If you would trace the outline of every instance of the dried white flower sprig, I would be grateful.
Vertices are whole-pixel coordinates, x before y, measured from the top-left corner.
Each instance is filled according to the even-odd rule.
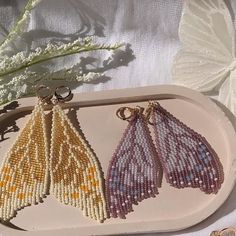
[[[29,67],[38,63],[42,63],[42,62],[60,57],[66,56],[78,53],[99,50],[114,50],[120,47],[121,44],[110,45],[98,44],[93,44],[91,38],[87,38],[84,40],[78,39],[71,43],[63,44],[59,46],[50,43],[44,48],[38,47],[35,51],[31,52],[27,57],[27,52],[20,52],[15,55],[11,57],[5,56],[0,63],[0,77],[14,73],[18,71]]]
[[[4,54],[5,50],[23,31],[24,24],[26,23],[31,11],[41,0],[29,0],[25,7],[23,12],[19,20],[2,43],[0,45],[0,104],[2,104],[21,97],[26,96],[33,95],[34,88],[39,83],[46,80],[62,80],[82,82],[87,82],[99,78],[104,75],[100,73],[91,72],[84,74],[80,71],[76,65],[56,71],[45,72],[39,73],[32,70],[32,66],[46,61],[79,53],[100,50],[115,50],[122,46],[122,44],[107,45],[103,44],[97,44],[92,42],[92,38],[90,37],[83,39],[76,39],[75,41],[59,45],[50,43],[45,46],[39,47],[29,53],[22,51],[10,57]]]

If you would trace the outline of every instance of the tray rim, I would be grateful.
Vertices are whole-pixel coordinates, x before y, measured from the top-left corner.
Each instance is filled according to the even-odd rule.
[[[206,211],[201,212],[197,211],[195,214],[177,219],[142,222],[142,224],[137,224],[140,222],[130,223],[122,223],[122,230],[120,224],[116,224],[87,226],[83,226],[71,228],[54,229],[34,231],[21,231],[10,228],[4,225],[0,224],[0,232],[10,236],[13,235],[47,235],[58,235],[58,236],[66,234],[73,235],[78,232],[84,235],[89,235],[93,234],[100,235],[108,235],[126,233],[143,233],[176,231],[190,227],[202,221],[214,213],[226,200],[233,189],[236,178],[236,155],[234,158],[232,153],[236,153],[236,146],[232,140],[236,140],[236,135],[234,127],[224,112],[212,101],[207,97],[200,93],[182,86],[170,85],[158,85],[154,86],[101,91],[95,92],[78,93],[74,94],[73,100],[63,105],[64,108],[77,107],[85,107],[92,106],[116,104],[128,102],[128,103],[145,101],[157,99],[162,99],[183,98],[188,99],[207,110],[210,113],[218,115],[218,121],[223,120],[224,127],[228,135],[229,144],[229,148],[231,155],[231,166],[228,175],[232,175],[232,178],[228,178],[224,191],[221,191],[221,196],[214,199],[208,206]],[[0,116],[0,122],[10,116],[19,112],[32,110],[37,101],[37,97],[29,97],[17,100],[20,106],[15,109],[7,111],[7,113],[2,113]],[[0,109],[7,105],[5,103]],[[46,109],[50,109],[49,105]],[[158,229],[156,225],[158,221]],[[171,228],[166,227],[171,225]]]

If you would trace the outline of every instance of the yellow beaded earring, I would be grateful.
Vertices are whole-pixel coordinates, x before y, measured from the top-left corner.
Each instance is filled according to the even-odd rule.
[[[103,189],[103,181],[102,174],[99,168],[98,161],[95,155],[82,135],[78,133],[62,109],[60,103],[69,100],[72,96],[71,91],[68,87],[62,86],[55,90],[56,101],[53,110],[52,130],[51,137],[50,163],[51,185],[51,191],[59,201],[65,204],[80,208],[85,216],[88,216],[93,219],[103,222],[107,218],[106,206]],[[60,89],[67,89],[68,95],[63,97],[60,93]]]
[[[9,220],[14,217],[17,211],[29,205],[39,203],[46,194],[48,189],[48,181],[49,159],[48,145],[46,133],[45,116],[43,109],[43,104],[52,98],[51,93],[49,95],[39,96],[39,101],[32,112],[28,122],[21,132],[16,141],[4,159],[0,171],[0,218],[5,221]],[[44,90],[48,92],[49,88],[44,86],[40,86],[37,92]]]

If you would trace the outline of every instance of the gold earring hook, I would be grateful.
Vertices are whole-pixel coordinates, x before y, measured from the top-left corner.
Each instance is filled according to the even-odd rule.
[[[41,85],[37,87],[36,90],[37,97],[39,98],[42,103],[46,103],[49,104],[53,101],[50,100],[53,98],[53,94],[51,88],[45,85]],[[43,91],[44,93],[46,92],[45,96],[44,94],[43,96]],[[42,94],[40,94],[41,92]]]
[[[150,125],[154,125],[154,124],[151,120],[151,116],[155,108],[158,104],[158,102],[154,101],[148,101],[148,106],[145,112],[145,116],[147,121]]]
[[[120,107],[116,112],[117,117],[123,120],[128,120],[128,121],[132,120],[132,118],[139,114],[143,114],[144,110],[144,108],[139,106],[134,107],[136,108],[126,107]],[[126,113],[128,112],[129,114]]]
[[[63,102],[70,101],[73,97],[73,95],[71,89],[67,86],[60,86],[56,88],[54,94],[57,100],[57,102]],[[66,90],[67,94],[65,96],[61,95],[63,94],[59,92],[63,90]]]

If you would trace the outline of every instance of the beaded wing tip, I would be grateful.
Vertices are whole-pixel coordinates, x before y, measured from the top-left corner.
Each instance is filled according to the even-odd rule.
[[[105,200],[104,196],[102,183],[103,181],[101,172],[95,155],[91,150],[84,138],[77,132],[59,105],[53,107],[53,121],[51,147],[51,161],[50,165],[51,175],[51,190],[58,200],[63,203],[69,205],[80,208],[85,216],[87,216],[100,222],[103,222],[107,217]]]
[[[42,105],[38,104],[33,111],[31,116],[28,122],[9,151],[4,161],[3,161],[0,173],[0,218],[5,221],[9,220],[15,216],[17,211],[27,206],[39,203],[46,194],[48,189],[48,153],[47,140],[45,128],[45,120]]]
[[[130,121],[116,150],[110,162],[106,182],[106,191],[108,210],[110,212],[110,216],[115,218],[117,217],[124,218],[129,212],[133,211],[133,205],[136,205],[143,200],[151,197],[155,197],[158,193],[158,185],[159,187],[162,176],[160,166],[158,163],[157,154],[146,122],[143,114],[136,113]]]
[[[218,156],[206,139],[183,123],[166,110],[158,103],[151,103],[152,112],[151,119],[153,124],[156,143],[160,160],[162,164],[167,181],[171,186],[178,188],[183,188],[187,187],[198,188],[202,191],[208,194],[214,193],[216,194],[220,188],[224,180],[223,167]]]

